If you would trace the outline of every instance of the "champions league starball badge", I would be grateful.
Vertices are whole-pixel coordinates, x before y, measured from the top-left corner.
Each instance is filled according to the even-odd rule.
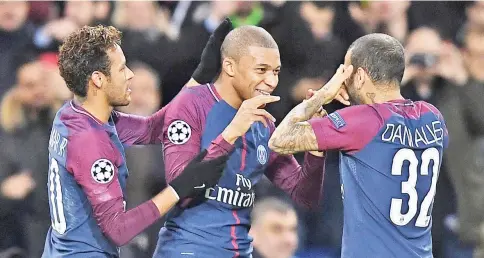
[[[105,184],[111,182],[114,177],[114,167],[112,163],[109,160],[105,159],[97,159],[93,164],[91,168],[91,174],[94,180],[99,183]]]
[[[190,138],[191,136],[191,129],[189,125],[185,122],[181,120],[176,120],[169,125],[167,133],[168,135],[169,140],[174,144],[178,145],[186,143]]]

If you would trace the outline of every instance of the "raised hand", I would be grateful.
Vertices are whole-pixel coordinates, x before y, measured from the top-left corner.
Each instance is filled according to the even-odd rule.
[[[196,81],[195,85],[202,84],[211,82],[217,75],[220,69],[221,65],[221,56],[220,49],[223,42],[226,36],[233,28],[231,20],[227,18],[218,26],[210,37],[203,51],[201,56],[201,60],[198,66],[192,75],[192,78]],[[192,82],[191,84],[186,86],[192,86]]]
[[[222,134],[225,140],[230,143],[234,143],[237,138],[244,135],[250,127],[254,122],[259,122],[263,123],[266,127],[268,126],[266,118],[274,122],[275,122],[275,118],[268,112],[260,107],[273,102],[279,101],[280,97],[277,96],[259,95],[255,97],[244,101],[232,121],[227,127]]]
[[[341,103],[342,104],[347,106],[351,105],[350,101],[349,100],[349,96],[345,88],[346,87],[342,87],[334,99]],[[311,98],[316,92],[315,90],[311,89],[310,88],[306,94],[306,96],[305,100],[307,100]]]
[[[345,67],[344,65],[340,65],[336,72],[333,76],[321,89],[316,92],[315,96],[324,98],[324,104],[328,104],[340,94],[342,95],[347,94],[343,87],[342,87],[345,80],[347,80],[351,75],[353,71],[353,67],[352,65]],[[345,99],[342,96],[341,99]]]

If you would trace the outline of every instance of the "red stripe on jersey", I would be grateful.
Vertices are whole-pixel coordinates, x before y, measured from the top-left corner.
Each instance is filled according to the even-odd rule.
[[[231,225],[231,230],[232,244],[234,248],[234,249],[238,250],[238,245],[236,241],[236,237],[235,226],[234,224],[232,227]],[[236,210],[234,210],[232,211],[233,217],[234,217],[236,221],[236,225],[239,225],[240,223],[240,219],[238,217]],[[240,255],[238,251],[235,251],[234,258],[239,256]]]
[[[241,163],[240,170],[241,172],[245,169],[246,161],[245,163],[247,152],[247,142],[245,136],[246,135],[242,136],[242,141],[243,143],[241,157]]]
[[[236,230],[235,226],[240,224],[240,220],[238,217],[237,212],[233,209],[232,213],[235,220],[236,224],[231,226],[231,235],[232,241],[231,241],[234,248],[234,249],[238,250],[238,245],[236,241],[236,234],[235,230]],[[245,161],[247,153],[247,144],[245,136],[246,135],[242,136],[242,141],[243,143],[241,157],[241,164],[240,169],[241,173],[244,170],[245,166]],[[239,257],[239,255],[240,255],[238,251],[235,251],[234,257]]]

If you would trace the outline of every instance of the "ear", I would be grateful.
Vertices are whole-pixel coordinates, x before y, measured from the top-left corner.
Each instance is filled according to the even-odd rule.
[[[364,70],[363,68],[359,67],[356,72],[355,77],[355,85],[358,90],[360,90],[363,86],[364,82],[365,84],[366,79],[369,79],[367,74]]]
[[[91,74],[91,79],[93,83],[96,87],[100,89],[102,86],[105,81],[106,83],[106,77],[101,73],[97,71],[96,71]]]
[[[222,68],[223,70],[228,76],[233,77],[235,76],[235,67],[236,63],[234,59],[230,58],[224,58],[222,62]]]

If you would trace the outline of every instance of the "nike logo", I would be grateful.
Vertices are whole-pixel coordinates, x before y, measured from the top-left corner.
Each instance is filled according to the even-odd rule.
[[[193,187],[196,189],[203,188],[205,188],[205,184],[202,185]]]

